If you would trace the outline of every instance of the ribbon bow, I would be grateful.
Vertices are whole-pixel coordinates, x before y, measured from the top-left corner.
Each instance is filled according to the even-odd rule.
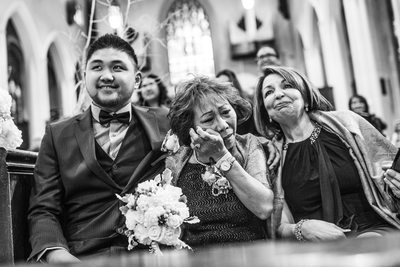
[[[118,113],[116,114],[111,115],[111,114],[103,110],[101,110],[99,116],[99,120],[101,125],[107,125],[113,120],[118,120],[120,123],[129,124],[130,120],[130,116],[129,112]]]

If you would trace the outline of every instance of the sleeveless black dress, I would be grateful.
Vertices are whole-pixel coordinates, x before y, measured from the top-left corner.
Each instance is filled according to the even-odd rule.
[[[381,233],[391,231],[395,229],[375,212],[369,204],[365,196],[357,169],[348,149],[344,143],[335,134],[325,131],[318,124],[312,135],[304,141],[287,144],[285,162],[282,171],[282,185],[285,192],[285,198],[296,222],[302,219],[317,219],[331,222],[341,227],[353,230],[347,235],[354,236],[371,231]]]

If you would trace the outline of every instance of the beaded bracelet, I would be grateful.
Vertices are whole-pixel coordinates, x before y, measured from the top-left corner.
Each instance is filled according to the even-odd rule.
[[[305,241],[304,237],[302,233],[302,226],[304,222],[308,221],[308,219],[303,219],[296,223],[296,224],[293,230],[293,232],[295,236],[298,241],[303,241],[303,242]]]

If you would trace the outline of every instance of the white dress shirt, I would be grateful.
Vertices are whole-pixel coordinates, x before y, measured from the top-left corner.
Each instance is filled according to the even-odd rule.
[[[123,140],[130,125],[122,123],[117,120],[113,120],[107,125],[101,125],[99,121],[99,116],[101,108],[92,102],[91,107],[92,114],[93,118],[93,126],[94,136],[96,141],[107,154],[114,160],[117,156]],[[130,116],[129,122],[132,120],[132,108],[131,103],[129,103],[116,112],[110,113],[111,115],[125,112],[129,112]]]

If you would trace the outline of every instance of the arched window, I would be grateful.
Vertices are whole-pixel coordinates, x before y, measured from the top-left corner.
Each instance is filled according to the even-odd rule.
[[[28,118],[26,113],[25,92],[25,85],[26,77],[25,62],[20,40],[12,20],[10,20],[7,25],[6,31],[7,49],[8,73],[8,89],[12,99],[11,115],[16,125],[22,132],[23,144],[18,148],[23,149],[27,149],[29,146]]]
[[[175,84],[186,77],[188,73],[208,75],[215,75],[212,43],[210,27],[209,21],[206,13],[199,3],[195,0],[176,0],[171,6],[168,13],[168,23],[166,27],[166,32],[169,66],[171,83]]]

